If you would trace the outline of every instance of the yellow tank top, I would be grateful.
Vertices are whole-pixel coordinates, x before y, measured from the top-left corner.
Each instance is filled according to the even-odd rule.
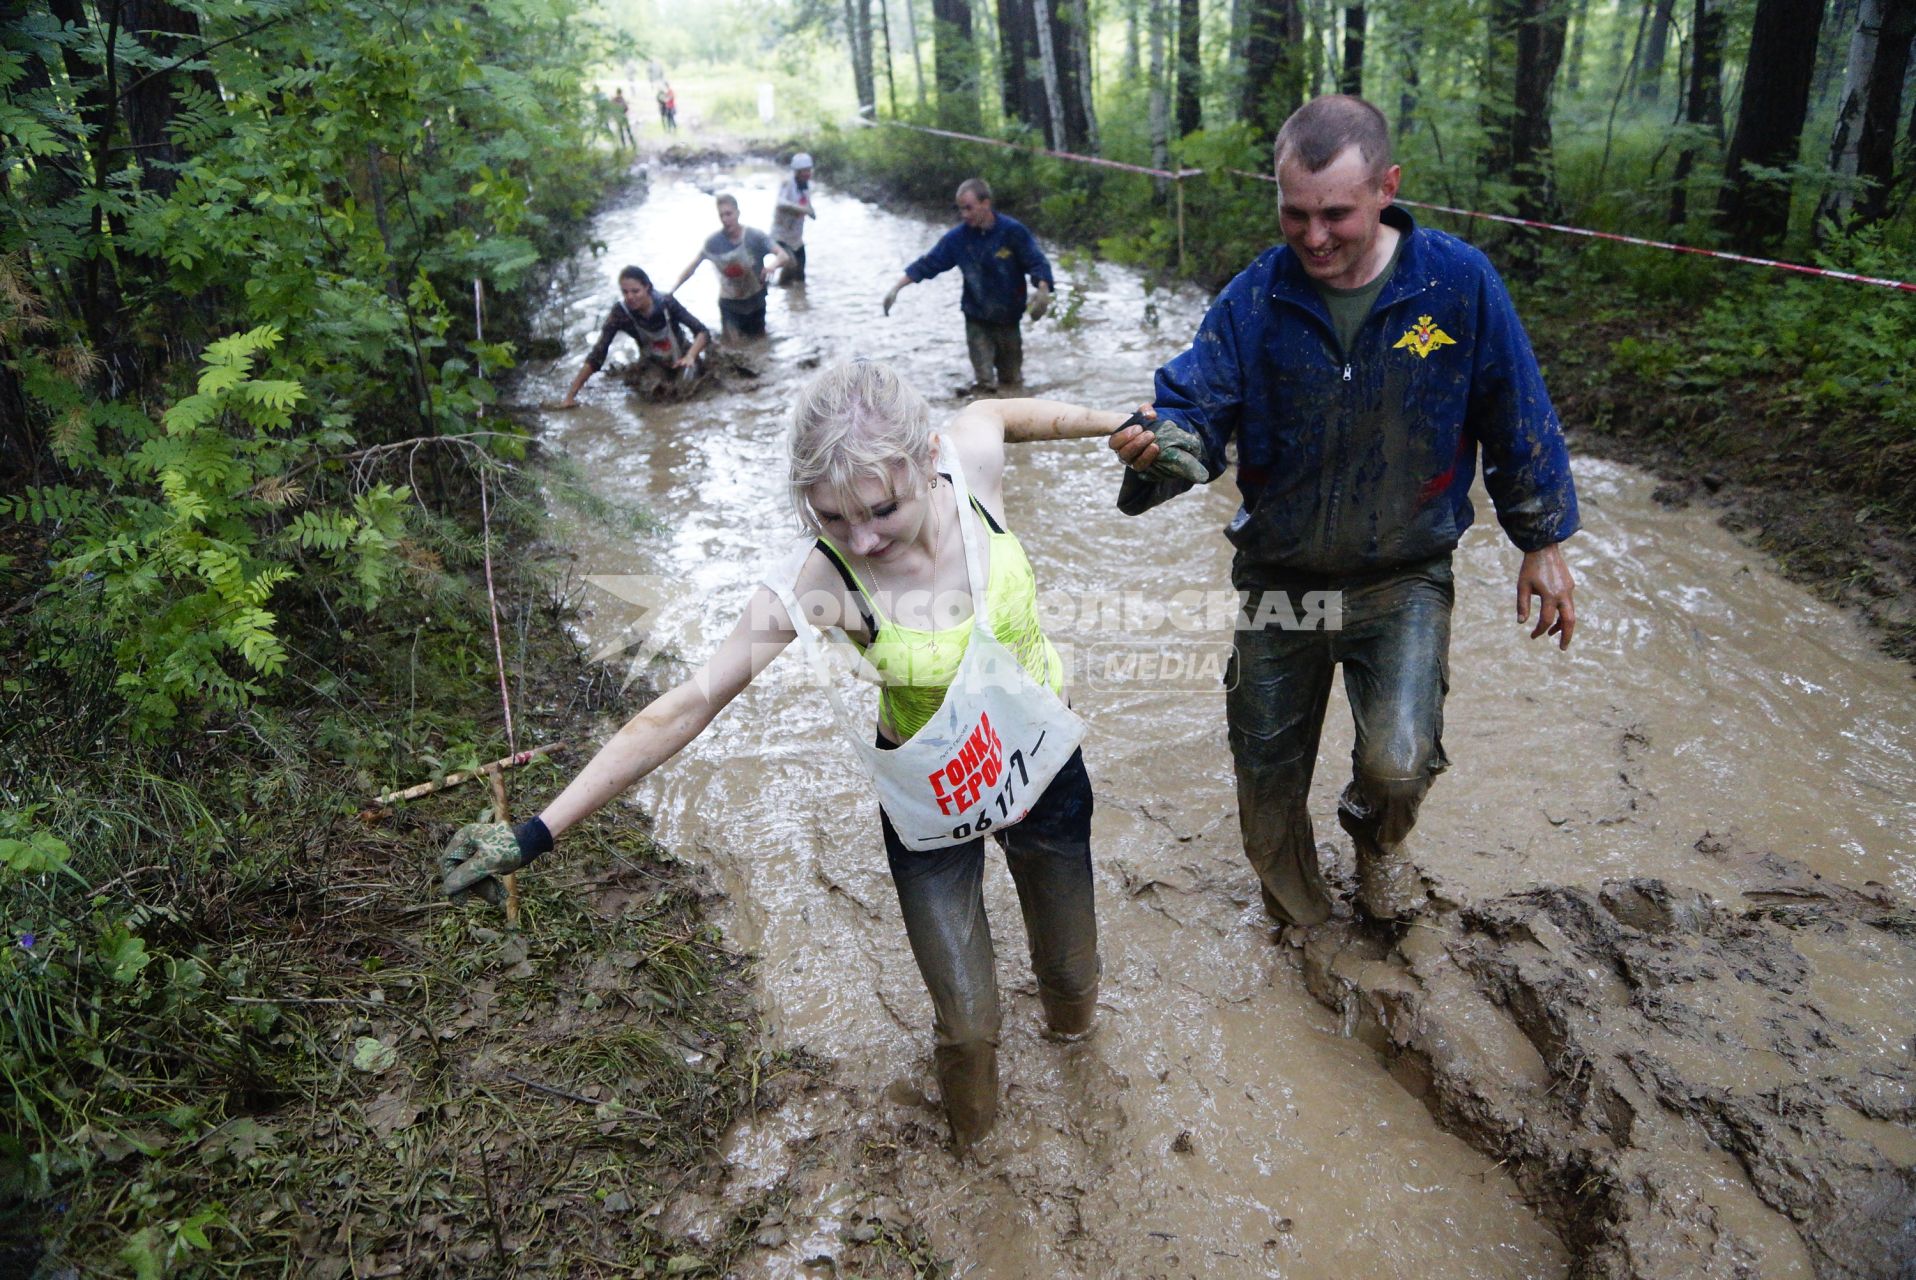
[[[870,607],[875,636],[863,654],[881,678],[880,716],[903,741],[916,734],[938,710],[964,656],[974,624],[971,618],[950,627],[931,630],[904,628],[880,614],[873,594],[850,566],[849,558],[826,538],[818,542]],[[1062,659],[1041,629],[1037,610],[1035,574],[1017,536],[999,527],[975,497],[971,505],[986,523],[989,554],[987,597],[992,628],[999,641],[1018,657],[1027,674],[1062,697],[1064,684]]]

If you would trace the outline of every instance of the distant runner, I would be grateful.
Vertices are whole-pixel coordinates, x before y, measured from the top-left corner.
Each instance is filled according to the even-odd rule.
[[[803,241],[806,219],[818,216],[809,192],[813,172],[813,160],[809,154],[800,152],[790,162],[791,174],[779,189],[772,227],[773,238],[793,259],[794,265],[783,272],[780,283],[790,284],[805,279],[806,253]]]
[[[616,128],[618,144],[629,149],[635,146],[635,139],[631,128],[629,104],[621,88],[615,91],[610,104],[613,110],[613,122]]]
[[[637,265],[626,266],[619,274],[621,298],[613,303],[603,323],[600,335],[559,406],[566,409],[577,407],[577,396],[589,378],[604,366],[613,340],[621,333],[629,334],[638,344],[641,360],[679,371],[679,377],[696,377],[702,368],[701,361],[710,339],[708,328],[670,294],[655,294],[648,274]]]
[[[964,279],[961,303],[976,392],[1022,385],[1022,339],[1019,320],[1027,313],[1036,322],[1051,306],[1054,283],[1050,265],[1032,233],[1020,221],[992,210],[990,186],[981,178],[969,178],[959,185],[955,198],[962,224],[949,230],[929,252],[911,264],[883,298],[883,311],[888,315],[901,289],[958,266]],[[1026,277],[1036,286],[1027,309]]]
[[[711,261],[720,276],[720,310],[724,332],[743,336],[756,336],[765,334],[766,287],[772,272],[763,266],[765,257],[774,257],[779,267],[790,267],[794,259],[762,231],[741,225],[737,200],[731,194],[722,194],[715,199],[722,228],[707,239],[698,256],[686,267],[673,287],[676,292],[704,261]]]

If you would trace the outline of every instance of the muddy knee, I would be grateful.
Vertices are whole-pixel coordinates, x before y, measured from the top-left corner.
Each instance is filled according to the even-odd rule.
[[[1339,805],[1339,821],[1357,842],[1361,854],[1368,844],[1381,852],[1390,852],[1408,836],[1416,822],[1422,801],[1432,785],[1434,775],[1426,770],[1407,775],[1384,776],[1360,770],[1343,791]]]

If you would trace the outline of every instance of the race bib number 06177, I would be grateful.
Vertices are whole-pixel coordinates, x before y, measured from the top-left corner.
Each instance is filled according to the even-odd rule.
[[[1030,781],[1023,750],[1013,750],[1007,758],[1002,740],[985,712],[958,752],[942,767],[926,776],[941,814],[966,817],[950,831],[952,840],[963,840],[1021,820],[1030,809],[1026,797]]]

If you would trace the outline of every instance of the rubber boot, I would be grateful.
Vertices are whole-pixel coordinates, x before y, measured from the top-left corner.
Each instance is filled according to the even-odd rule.
[[[1040,998],[1045,1012],[1047,1028],[1052,1035],[1069,1040],[1079,1039],[1089,1034],[1095,1022],[1098,988],[1095,982],[1087,993],[1075,998],[1062,997],[1040,988]]]
[[[1357,779],[1346,787],[1340,798],[1339,821],[1353,839],[1357,872],[1357,905],[1363,914],[1380,923],[1409,921],[1428,908],[1428,886],[1419,867],[1408,856],[1404,846],[1431,781],[1426,777],[1406,780]]]
[[[962,1153],[987,1134],[995,1123],[998,1104],[998,1079],[996,1046],[987,1042],[936,1047],[934,1054],[934,1068],[952,1135],[954,1150]]]

